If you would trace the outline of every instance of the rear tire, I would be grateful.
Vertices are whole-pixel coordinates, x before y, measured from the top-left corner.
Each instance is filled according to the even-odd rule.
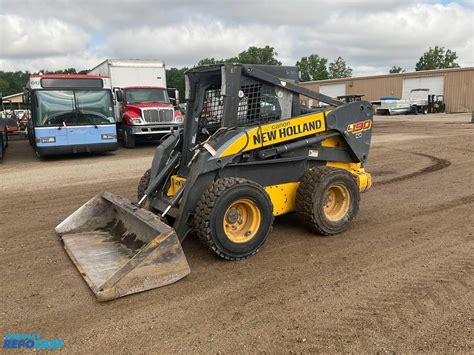
[[[137,196],[138,202],[144,196],[145,192],[148,187],[150,181],[151,173],[151,169],[148,169],[143,175],[140,180],[138,185],[137,192]]]
[[[257,253],[266,241],[270,233],[274,219],[272,202],[262,186],[254,182],[240,178],[231,177],[216,180],[205,192],[197,205],[194,219],[196,232],[202,243],[219,256],[228,260],[240,260]]]
[[[333,235],[338,234],[348,229],[359,210],[360,193],[354,176],[345,170],[331,167],[324,166],[308,170],[303,177],[297,191],[296,202],[296,209],[297,213],[305,225],[312,231],[324,235]]]

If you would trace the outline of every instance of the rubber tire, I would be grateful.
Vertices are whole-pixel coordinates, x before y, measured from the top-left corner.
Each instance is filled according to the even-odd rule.
[[[220,257],[227,260],[240,260],[248,257],[258,252],[266,241],[271,231],[274,218],[273,213],[273,206],[270,198],[262,186],[252,181],[240,178],[230,177],[216,180],[204,193],[197,205],[194,218],[195,230],[201,242],[207,247]],[[225,234],[222,221],[229,205],[236,200],[242,198],[248,198],[255,202],[261,213],[261,223],[258,231],[252,239],[244,243],[236,243],[231,241]]]
[[[135,140],[135,136],[131,134],[131,132],[125,127],[123,130],[123,138],[124,146],[127,148],[134,148],[136,144]]]
[[[359,189],[354,176],[345,170],[337,168],[325,166],[307,170],[302,179],[298,188],[296,198],[296,212],[306,227],[307,227],[313,232],[327,236],[338,234],[343,232],[348,229],[359,211],[360,194]],[[351,196],[351,202],[346,216],[339,221],[335,222],[328,220],[325,216],[323,198],[327,189],[335,183],[343,183],[347,188]]]
[[[140,200],[143,196],[145,193],[145,191],[148,187],[150,181],[151,173],[151,169],[148,169],[143,175],[140,180],[137,189],[137,200],[140,201]]]

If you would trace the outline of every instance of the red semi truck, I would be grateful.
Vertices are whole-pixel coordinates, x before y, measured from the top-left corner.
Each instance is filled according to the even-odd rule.
[[[177,89],[167,89],[165,66],[161,61],[153,60],[118,60],[108,59],[89,71],[91,75],[110,76],[115,100],[115,117],[117,124],[117,133],[127,148],[134,148],[137,138],[156,139],[182,126],[184,118],[178,107],[179,102]]]

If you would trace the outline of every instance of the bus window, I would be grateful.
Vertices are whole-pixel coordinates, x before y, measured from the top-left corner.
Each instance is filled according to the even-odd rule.
[[[114,123],[112,100],[110,92],[106,91],[84,91],[75,91],[75,95],[78,114],[78,124],[107,124]]]
[[[74,96],[73,91],[36,91],[36,104],[37,108],[35,118],[35,125],[38,126],[59,125],[66,124],[69,122],[74,121],[76,116],[75,109]]]

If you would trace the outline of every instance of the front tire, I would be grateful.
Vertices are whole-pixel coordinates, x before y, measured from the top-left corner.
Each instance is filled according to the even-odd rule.
[[[245,179],[231,177],[216,180],[203,194],[196,208],[195,217],[195,230],[202,243],[219,256],[228,260],[240,260],[257,253],[266,241],[271,230],[274,218],[273,213],[273,207],[270,199],[263,187],[256,183]]]
[[[359,209],[360,195],[358,187],[354,176],[345,170],[331,167],[324,166],[308,170],[303,177],[297,191],[296,202],[296,209],[297,213],[303,222],[311,231],[324,235],[333,235],[338,234],[348,229],[357,214]]]
[[[144,196],[145,192],[148,187],[150,180],[151,173],[151,169],[148,169],[143,175],[140,180],[138,185],[137,192],[137,200],[140,201],[143,196]]]
[[[124,145],[126,148],[134,148],[136,144],[135,140],[135,136],[132,134],[130,129],[127,129],[127,127],[124,127],[123,131],[123,135]]]

